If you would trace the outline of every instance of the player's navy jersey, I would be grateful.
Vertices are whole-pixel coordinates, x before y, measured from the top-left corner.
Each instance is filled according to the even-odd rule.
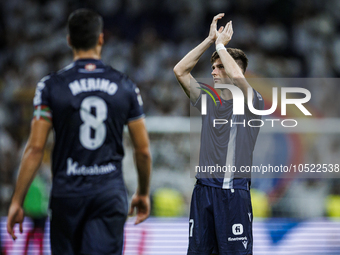
[[[241,167],[252,166],[253,152],[260,127],[250,127],[252,126],[260,126],[259,120],[261,116],[252,114],[245,103],[245,108],[244,115],[233,115],[233,99],[229,100],[222,100],[222,104],[216,99],[217,106],[211,97],[207,95],[207,100],[206,115],[202,115],[201,142],[199,160],[199,167],[196,167],[198,182],[205,185],[227,189],[245,189],[249,190],[251,173],[241,172]],[[263,100],[260,94],[253,89],[254,96],[253,101],[253,105],[255,109],[262,110],[264,106]],[[194,105],[197,109],[201,111],[201,95]],[[215,128],[214,122],[217,118],[220,121],[215,121]]]
[[[35,112],[35,118],[51,118],[55,135],[55,142],[52,161],[53,182],[52,195],[57,196],[83,196],[113,189],[118,185],[123,185],[121,163],[124,153],[122,139],[124,125],[130,121],[143,117],[142,102],[138,88],[127,76],[103,64],[101,60],[87,59],[82,59],[76,61],[56,73],[51,74],[45,77],[38,83],[34,100]]]

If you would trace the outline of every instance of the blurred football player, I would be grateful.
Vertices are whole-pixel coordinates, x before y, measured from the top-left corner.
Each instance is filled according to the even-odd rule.
[[[16,186],[8,214],[7,230],[14,240],[17,238],[13,230],[14,224],[19,223],[21,233],[24,216],[22,205],[27,191],[42,160],[44,148],[49,133],[53,128],[55,140],[52,165],[53,181],[50,203],[50,226],[51,248],[53,254],[122,254],[124,225],[128,212],[127,195],[122,174],[122,159],[124,155],[122,139],[124,125],[127,125],[133,144],[138,174],[138,186],[131,203],[130,214],[137,207],[136,225],[148,217],[150,209],[149,192],[149,184],[151,165],[148,134],[145,127],[141,96],[137,87],[127,76],[104,64],[101,60],[101,52],[104,41],[102,17],[90,10],[80,9],[69,15],[67,40],[73,52],[74,62],[57,72],[49,74],[38,83],[34,100],[34,117],[31,124],[31,131],[21,163]]]

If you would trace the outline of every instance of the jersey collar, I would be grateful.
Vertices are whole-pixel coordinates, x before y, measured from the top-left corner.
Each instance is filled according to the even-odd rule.
[[[73,62],[77,65],[84,66],[90,63],[91,63],[97,66],[102,66],[104,65],[102,61],[103,60],[95,59],[89,59],[85,58],[83,59],[79,59]]]

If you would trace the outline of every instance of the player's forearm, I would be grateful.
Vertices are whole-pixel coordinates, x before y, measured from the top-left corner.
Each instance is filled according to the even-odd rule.
[[[188,75],[197,63],[202,55],[214,42],[213,40],[208,37],[205,40],[192,50],[184,57],[178,62],[174,68],[174,72],[177,77],[182,77],[180,76]]]
[[[219,50],[218,53],[225,70],[226,73],[230,79],[234,80],[244,78],[244,76],[241,69],[236,62],[226,50]]]
[[[245,78],[243,73],[241,69],[234,59],[231,56],[226,50],[219,50],[218,53],[220,57],[222,63],[224,67],[226,73],[231,80],[233,84],[240,88],[242,91],[244,95],[246,100],[247,100],[248,94],[248,88],[252,88],[251,87]],[[253,98],[253,94],[252,93],[251,98]]]
[[[151,156],[148,148],[146,148],[142,150],[135,151],[135,156],[138,175],[138,194],[141,195],[149,195],[150,185],[151,164]]]
[[[33,180],[36,173],[39,168],[43,158],[43,153],[44,155],[43,149],[28,145],[25,150],[20,167],[17,181],[15,189],[13,196],[12,201],[22,205],[27,192],[29,187]]]

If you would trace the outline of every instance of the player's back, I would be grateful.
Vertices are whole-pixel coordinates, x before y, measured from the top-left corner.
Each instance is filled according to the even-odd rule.
[[[118,185],[123,185],[121,169],[121,163],[124,153],[122,139],[124,125],[131,120],[143,117],[142,104],[138,89],[133,82],[121,73],[103,64],[100,60],[88,59],[80,59],[61,70],[42,79],[38,84],[36,95],[34,101],[36,116],[40,112],[42,116],[49,117],[46,113],[50,112],[55,133],[55,143],[52,166],[53,176],[53,183],[52,196],[81,196],[103,191]]]

